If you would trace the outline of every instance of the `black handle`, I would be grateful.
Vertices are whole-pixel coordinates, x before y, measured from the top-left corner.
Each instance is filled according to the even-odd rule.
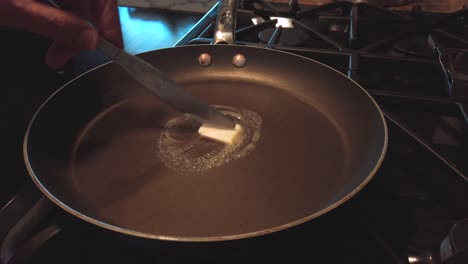
[[[42,221],[50,215],[54,208],[50,201],[39,192],[31,181],[0,211],[0,236],[1,240],[0,251],[0,263],[5,264],[24,263],[34,256],[34,255],[41,246],[56,235],[62,230],[56,224],[50,224],[46,227],[35,233]]]

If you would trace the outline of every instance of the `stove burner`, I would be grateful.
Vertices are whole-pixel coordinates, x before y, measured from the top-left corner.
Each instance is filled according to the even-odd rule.
[[[433,58],[435,57],[435,53],[434,49],[432,49],[425,38],[419,37],[413,36],[415,37],[411,37],[403,39],[394,44],[393,48],[397,51],[405,54],[423,58]]]
[[[308,38],[308,34],[300,30],[293,28],[283,28],[277,43],[276,44],[288,46],[292,46],[304,43]],[[260,32],[258,36],[262,42],[267,43],[268,43],[273,34],[275,30],[275,28],[269,28]]]

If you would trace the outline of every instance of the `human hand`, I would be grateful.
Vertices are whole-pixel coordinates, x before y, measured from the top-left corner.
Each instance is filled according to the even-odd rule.
[[[100,36],[112,42],[119,47],[123,49],[123,42],[117,6],[117,0],[61,0],[59,2],[63,10],[44,4],[34,0],[0,0],[0,26],[12,27],[42,35],[53,40],[52,44],[48,50],[45,59],[46,64],[52,68],[57,69],[61,67],[75,55],[82,50],[96,49]],[[88,21],[92,23],[94,27],[89,24]]]

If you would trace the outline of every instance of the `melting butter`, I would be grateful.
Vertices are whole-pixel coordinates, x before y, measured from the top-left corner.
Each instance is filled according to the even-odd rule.
[[[198,133],[199,125],[198,121],[191,116],[186,114],[177,116],[167,122],[158,140],[158,153],[159,157],[165,166],[172,169],[181,174],[187,174],[206,171],[223,165],[245,157],[254,150],[261,136],[260,132],[262,121],[261,117],[255,112],[243,109],[225,108],[220,109],[228,116],[234,119],[238,125],[242,128],[229,144],[222,142],[206,138]]]

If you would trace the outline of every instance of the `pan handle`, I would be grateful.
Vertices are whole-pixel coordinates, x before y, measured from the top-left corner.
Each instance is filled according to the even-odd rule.
[[[219,0],[218,13],[215,28],[213,40],[212,44],[234,44],[235,40],[236,17],[237,9],[237,0]]]
[[[37,196],[32,196],[29,194],[35,190],[31,188],[34,184],[30,181],[23,189],[13,200],[0,211],[0,222],[4,224],[6,229],[1,232],[2,234],[0,248],[0,264],[24,263],[32,257],[33,257],[37,250],[49,240],[57,235],[61,231],[60,227],[53,223],[42,229],[38,232],[34,233],[39,227],[41,223],[53,210],[53,206],[47,198],[41,195]],[[13,224],[11,220],[13,220],[17,223]]]

